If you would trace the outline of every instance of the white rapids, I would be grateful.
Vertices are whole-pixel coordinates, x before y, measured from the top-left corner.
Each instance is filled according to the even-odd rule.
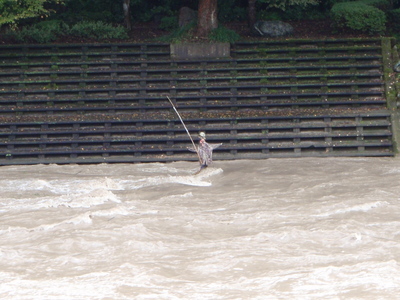
[[[7,299],[255,299],[395,299],[400,296],[400,158],[298,158],[286,159],[220,161],[196,175],[198,164],[188,162],[137,164],[0,166],[0,298]]]

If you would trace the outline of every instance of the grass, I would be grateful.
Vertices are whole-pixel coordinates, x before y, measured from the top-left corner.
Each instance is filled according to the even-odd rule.
[[[215,42],[230,43],[234,43],[240,39],[240,35],[238,35],[235,31],[228,29],[224,26],[220,26],[212,31],[206,39],[197,37],[195,32],[197,24],[194,21],[183,27],[178,28],[172,31],[169,35],[157,39],[162,42],[173,43],[175,44],[187,42],[193,42],[206,43]]]

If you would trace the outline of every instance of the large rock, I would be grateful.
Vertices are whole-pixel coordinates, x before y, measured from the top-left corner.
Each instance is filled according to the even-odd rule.
[[[252,29],[254,35],[269,37],[276,37],[285,36],[293,34],[293,28],[290,24],[280,21],[257,21],[254,25]]]
[[[178,24],[179,22],[179,27],[183,27],[187,25],[191,22],[197,18],[196,11],[188,7],[182,7],[179,11],[179,19]]]
[[[394,67],[394,71],[396,72],[400,72],[400,61],[396,63]]]

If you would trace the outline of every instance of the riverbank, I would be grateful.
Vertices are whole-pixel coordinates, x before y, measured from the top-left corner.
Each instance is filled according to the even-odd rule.
[[[372,37],[365,34],[356,33],[349,31],[336,32],[332,27],[329,19],[325,20],[314,20],[292,21],[287,23],[292,25],[294,29],[293,35],[289,37],[279,38],[274,38],[256,37],[251,34],[249,27],[246,22],[232,22],[223,25],[239,34],[241,36],[241,40],[249,41],[270,40],[275,40],[291,38],[300,39],[319,39],[332,38],[336,39],[341,38],[368,38]],[[157,24],[153,22],[146,23],[134,23],[132,30],[127,34],[129,35],[128,39],[122,40],[106,40],[98,41],[85,38],[80,38],[68,36],[63,36],[52,43],[56,44],[85,43],[125,42],[136,43],[153,42],[158,41],[162,37],[168,35],[168,32],[159,28]],[[13,44],[17,42],[6,38],[0,34],[0,45]]]

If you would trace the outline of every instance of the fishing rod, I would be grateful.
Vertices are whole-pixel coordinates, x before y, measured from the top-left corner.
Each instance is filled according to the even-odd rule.
[[[188,135],[198,156],[200,165],[201,165],[201,158],[198,149],[195,144],[183,120],[180,115],[175,106],[169,97],[168,95],[167,98],[171,104],[174,110],[178,116]]]

